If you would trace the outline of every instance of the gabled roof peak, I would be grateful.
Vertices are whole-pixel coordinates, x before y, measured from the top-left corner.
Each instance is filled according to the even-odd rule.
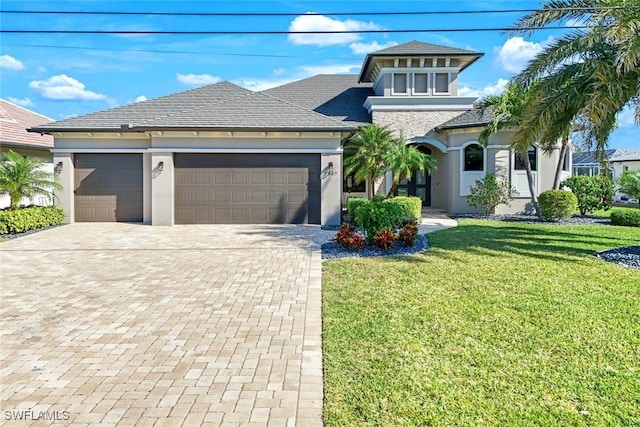
[[[393,46],[369,53],[367,56],[377,56],[381,55],[385,56],[402,55],[418,55],[422,56],[441,55],[483,55],[481,52],[435,44],[414,40],[409,42]]]

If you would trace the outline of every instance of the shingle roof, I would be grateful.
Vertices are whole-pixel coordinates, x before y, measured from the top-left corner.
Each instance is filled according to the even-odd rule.
[[[475,109],[466,112],[438,126],[437,129],[449,129],[470,127],[483,126],[491,122],[492,120],[492,108],[487,108],[481,116]]]
[[[371,116],[363,106],[368,96],[375,95],[370,83],[357,83],[358,77],[355,73],[343,75],[319,75],[266,90],[262,92],[271,95],[340,121],[354,123],[358,125],[371,123]]]
[[[625,161],[640,161],[640,150],[632,150],[610,149],[604,151],[605,156],[610,162]],[[587,152],[576,152],[573,156],[573,165],[575,166],[595,164],[599,164],[600,162],[599,158],[595,152],[585,151]]]
[[[33,131],[75,131],[98,130],[109,131],[156,129],[272,129],[285,130],[289,129],[302,130],[350,130],[354,128],[330,118],[265,94],[253,92],[228,82],[222,82],[134,104],[72,118],[40,126],[34,127]]]
[[[381,56],[414,55],[418,55],[422,56],[427,55],[482,55],[482,53],[470,50],[422,42],[414,40],[406,43],[386,48],[370,53],[369,56]]]
[[[2,99],[0,99],[0,143],[9,146],[32,148],[46,148],[53,147],[53,138],[48,135],[40,135],[27,132],[27,128],[43,124],[51,121],[51,119]]]

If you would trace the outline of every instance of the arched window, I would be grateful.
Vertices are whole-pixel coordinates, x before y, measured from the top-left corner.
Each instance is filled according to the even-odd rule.
[[[464,148],[464,171],[484,171],[484,150],[480,145],[476,144],[471,144]]]

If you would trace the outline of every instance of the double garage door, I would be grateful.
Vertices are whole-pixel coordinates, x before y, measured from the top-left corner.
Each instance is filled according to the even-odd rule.
[[[320,223],[320,156],[312,154],[264,154],[196,154],[178,153],[174,155],[175,173],[175,222],[179,224],[208,223],[255,223],[259,224]]]
[[[312,154],[264,154],[200,154],[178,153],[174,155],[175,177],[175,222],[179,224],[208,223],[320,223],[320,156]],[[108,222],[118,221],[129,222],[141,222],[143,218],[143,179],[141,154],[75,154],[75,209],[76,221],[83,222],[93,221]]]

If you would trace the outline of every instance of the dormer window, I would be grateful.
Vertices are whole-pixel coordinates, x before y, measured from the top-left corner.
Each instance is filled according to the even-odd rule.
[[[407,95],[407,73],[393,73],[392,78],[392,95]]]
[[[449,88],[450,84],[450,73],[444,73],[438,72],[434,74],[434,95],[450,95],[450,90]]]
[[[414,80],[413,81],[413,95],[429,95],[429,73],[414,73],[413,76]]]

